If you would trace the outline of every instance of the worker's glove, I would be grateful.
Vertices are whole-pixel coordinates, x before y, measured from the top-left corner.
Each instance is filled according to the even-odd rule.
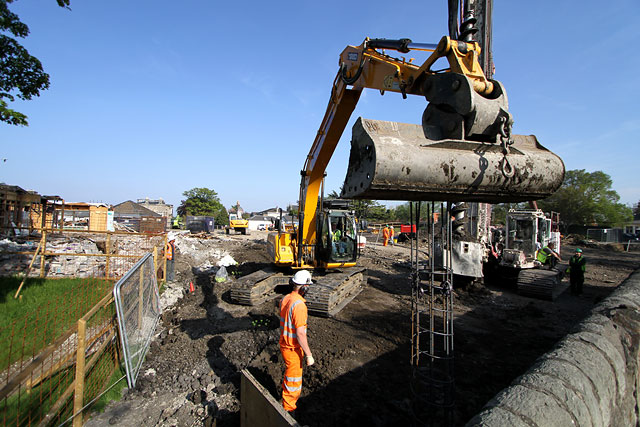
[[[313,357],[312,355],[309,355],[305,356],[306,361],[306,365],[309,366],[315,365],[314,364],[315,362]]]

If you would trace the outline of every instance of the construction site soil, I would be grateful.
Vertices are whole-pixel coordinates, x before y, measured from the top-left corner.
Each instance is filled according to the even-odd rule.
[[[231,279],[220,284],[214,280],[216,268],[201,268],[202,258],[196,260],[192,254],[179,253],[176,263],[177,278],[166,290],[184,290],[186,295],[165,310],[134,390],[125,390],[122,400],[109,404],[105,411],[93,415],[86,425],[199,425],[238,426],[240,422],[240,371],[247,368],[274,397],[279,398],[284,366],[278,347],[279,321],[272,301],[255,308],[230,304],[229,291],[238,277],[269,265],[264,232],[254,232],[247,236],[226,236],[216,234],[205,242],[208,246],[230,254],[239,264],[228,268]],[[411,334],[411,297],[408,266],[410,248],[401,245],[382,247],[370,238],[359,262],[368,269],[368,283],[364,290],[334,318],[309,317],[308,336],[316,364],[304,370],[303,389],[295,419],[302,425],[315,426],[340,425],[413,425],[410,356]],[[545,353],[634,270],[640,267],[640,252],[623,252],[621,247],[591,245],[582,248],[588,261],[584,293],[575,297],[567,290],[553,302],[518,296],[514,289],[499,284],[472,284],[454,291],[455,408],[452,425],[464,425],[497,393],[526,371],[538,357]],[[566,263],[575,246],[565,244],[561,253]],[[195,292],[188,293],[190,280],[195,284]]]

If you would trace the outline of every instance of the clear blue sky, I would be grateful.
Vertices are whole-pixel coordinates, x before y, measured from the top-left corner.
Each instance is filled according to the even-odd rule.
[[[51,88],[33,100],[10,105],[29,116],[29,127],[0,126],[0,175],[0,181],[49,195],[60,195],[68,201],[100,201],[114,204],[142,197],[163,198],[177,207],[184,191],[194,187],[214,188],[226,208],[238,201],[249,212],[298,202],[299,173],[325,111],[340,52],[349,44],[359,45],[365,37],[410,38],[417,42],[436,42],[447,33],[446,0],[394,2],[372,1],[254,1],[72,0],[71,11],[57,7],[55,0],[18,0],[9,7],[30,27],[31,35],[22,42],[40,60],[51,77]],[[514,133],[535,134],[543,145],[560,155],[569,169],[601,170],[610,175],[623,203],[639,201],[640,116],[638,112],[640,56],[635,52],[640,16],[638,0],[528,1],[494,0],[494,54],[497,78],[505,84],[515,122]],[[346,172],[352,123],[358,116],[419,124],[426,101],[421,96],[403,100],[399,94],[365,91],[329,166],[326,189],[338,191]]]

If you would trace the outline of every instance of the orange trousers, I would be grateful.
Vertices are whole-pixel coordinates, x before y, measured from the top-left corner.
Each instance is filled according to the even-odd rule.
[[[386,237],[384,238],[383,239],[383,246],[387,246],[388,244],[388,240],[390,240]]]
[[[286,411],[292,411],[296,409],[296,403],[301,393],[302,386],[303,360],[304,354],[302,348],[290,348],[281,346],[280,349],[285,362],[285,370],[282,388],[282,400],[283,406]]]

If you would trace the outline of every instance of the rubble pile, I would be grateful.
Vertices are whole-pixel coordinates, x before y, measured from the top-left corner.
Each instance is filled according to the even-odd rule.
[[[190,280],[196,280],[197,277],[213,277],[221,267],[227,267],[238,264],[225,247],[225,243],[229,240],[223,236],[210,235],[204,239],[199,235],[193,235],[188,232],[180,231],[171,231],[168,236],[169,241],[174,238],[177,251],[176,260],[176,276],[175,281],[181,284],[185,289]]]
[[[106,272],[106,257],[89,255],[105,254],[106,248],[105,236],[94,237],[74,235],[76,236],[50,234],[47,239],[46,252],[70,255],[47,256],[45,263],[46,277],[104,277]],[[16,254],[16,252],[35,252],[38,246],[39,241],[25,241],[21,242],[3,238],[0,242],[0,276],[8,276],[24,273],[31,262],[33,255],[27,254]],[[111,241],[111,254],[142,255],[153,250],[153,246],[157,245],[161,251],[164,243],[164,237],[150,238],[142,236],[114,235]],[[111,258],[110,276],[121,277],[135,264],[138,258]],[[29,276],[36,277],[40,275],[40,255],[35,261]],[[85,256],[75,254],[88,254]]]
[[[48,277],[65,277],[69,276],[80,277],[93,277],[103,275],[105,260],[99,257],[69,255],[67,256],[61,255],[47,258],[45,264],[46,273]],[[12,254],[6,252],[34,252],[38,246],[38,241],[29,241],[21,243],[5,239],[0,242],[0,275],[7,276],[25,272],[32,259],[32,255],[24,254]],[[98,249],[96,242],[88,238],[68,237],[53,237],[46,243],[46,252],[78,254],[99,254],[103,252]],[[39,276],[40,255],[38,256],[29,275],[33,277]]]

